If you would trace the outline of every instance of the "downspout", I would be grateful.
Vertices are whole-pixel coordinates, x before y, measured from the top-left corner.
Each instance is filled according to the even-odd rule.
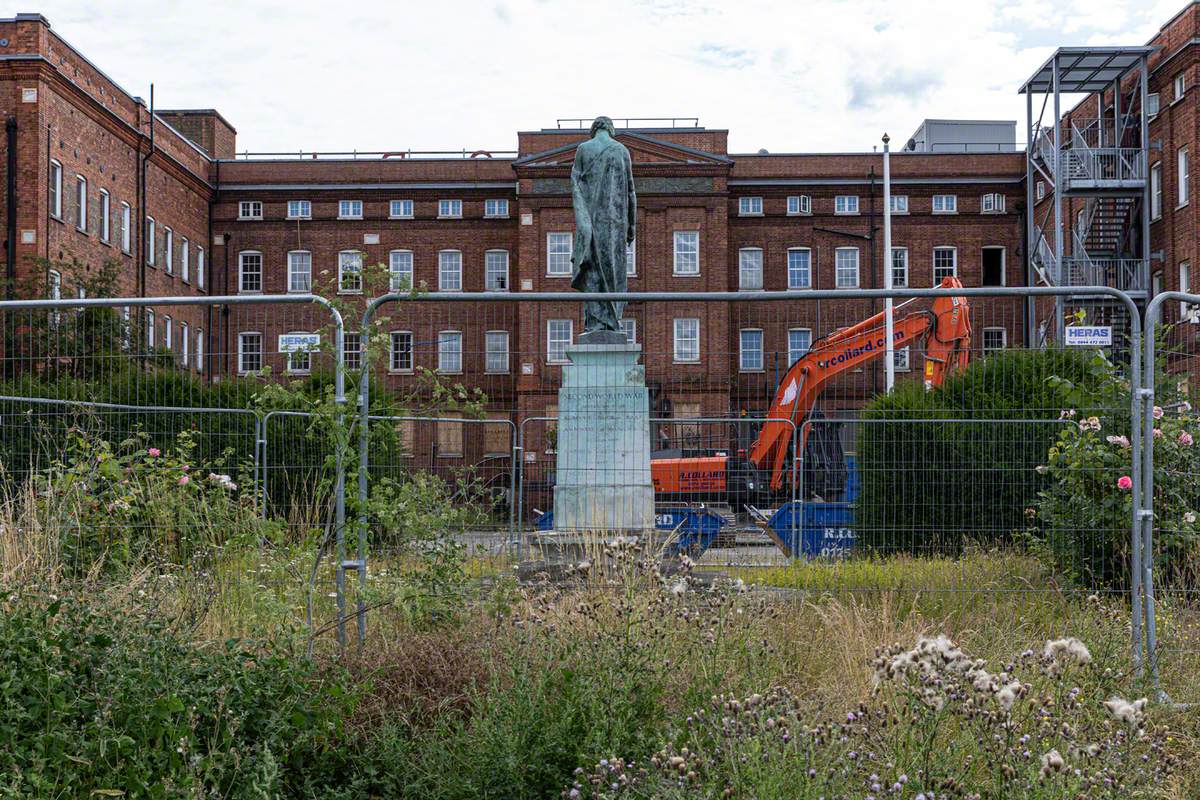
[[[15,116],[9,115],[6,120],[7,170],[6,200],[7,204],[6,235],[6,278],[5,297],[9,300],[15,299],[17,226],[17,184],[16,180],[17,160],[17,121]]]
[[[216,163],[215,190],[209,204],[206,247],[208,254],[212,254],[212,218],[216,197],[220,190],[220,173],[221,163],[218,159]],[[209,359],[212,352],[212,342],[215,341],[212,327],[213,323],[213,311],[211,305],[205,305],[205,331],[204,358]],[[213,283],[211,272],[216,259],[210,259],[207,265],[210,274],[206,276],[206,285],[202,288],[202,292],[211,295]],[[210,368],[204,371],[205,379],[212,383],[213,377]],[[202,367],[208,366],[202,363]]]
[[[229,370],[230,349],[232,345],[229,335],[229,316],[230,310],[228,306],[224,306],[221,311],[222,317],[222,336],[221,341],[223,345],[223,372],[228,374]],[[222,294],[229,296],[229,263],[230,235],[227,231],[222,234],[223,250],[223,287]]]
[[[141,152],[141,141],[139,137],[139,210],[140,216],[139,229],[141,233],[139,237],[139,262],[138,288],[140,297],[146,297],[147,243],[146,239],[148,234],[147,215],[147,174],[148,164],[155,152],[154,101],[154,85],[151,84],[150,91],[151,99],[150,103],[149,124],[150,129],[149,140],[149,151],[142,157]],[[140,105],[138,111],[140,118]]]

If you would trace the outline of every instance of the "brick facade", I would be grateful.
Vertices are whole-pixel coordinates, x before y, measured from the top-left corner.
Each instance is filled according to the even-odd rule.
[[[111,258],[121,263],[120,291],[128,296],[287,293],[289,253],[308,254],[314,291],[349,302],[352,328],[366,296],[385,290],[377,284],[362,295],[337,291],[339,253],[358,250],[367,266],[388,264],[393,250],[411,254],[413,282],[438,292],[441,261],[461,264],[461,289],[483,292],[488,258],[508,257],[504,292],[569,291],[569,277],[549,274],[549,237],[574,229],[568,179],[573,149],[587,131],[554,129],[518,132],[516,156],[483,152],[452,158],[236,158],[236,130],[212,109],[161,111],[152,128],[147,104],[122,90],[56,34],[39,14],[0,22],[0,102],[17,125],[16,267],[19,277],[38,278],[39,260],[77,258],[89,268]],[[839,250],[857,249],[857,282],[843,269],[844,284],[868,288],[884,286],[882,154],[730,154],[725,130],[646,128],[618,133],[633,155],[639,202],[636,271],[629,279],[630,291],[730,291],[742,285],[741,260],[761,257],[761,288],[767,292],[789,288],[789,253],[808,252],[811,288],[837,288]],[[643,303],[629,309],[659,409],[716,415],[764,409],[788,357],[789,331],[810,331],[813,339],[879,311],[879,301],[821,302]],[[908,200],[893,220],[893,246],[906,251],[908,286],[933,286],[935,257],[946,259],[966,286],[1026,284],[1024,155],[1013,153],[894,153],[891,163],[894,193]],[[386,307],[378,331],[411,334],[413,367],[438,368],[439,336],[461,334],[461,367],[453,378],[485,391],[493,411],[515,420],[553,410],[561,367],[547,360],[549,320],[570,320],[578,333],[580,306],[566,297],[562,304],[421,302]],[[277,335],[323,328],[328,315],[313,307],[168,310],[194,337],[202,331],[206,373],[215,376],[236,374],[240,333],[261,335],[264,364],[282,372],[288,363],[275,345]],[[1189,6],[1156,37],[1150,91],[1163,91],[1163,109],[1151,124],[1151,138],[1163,140],[1163,197],[1175,197],[1174,152],[1196,138],[1195,92],[1170,103],[1170,83],[1180,71],[1194,78],[1196,6]],[[1190,262],[1198,285],[1195,214],[1167,202],[1151,233],[1167,264]],[[1020,302],[992,300],[975,306],[976,347],[983,345],[983,330],[1006,346],[1021,346],[1025,323]],[[882,387],[882,368],[876,363],[830,387],[830,407],[853,408]],[[699,360],[682,362],[674,358],[675,319],[699,319]],[[698,273],[681,275],[675,268],[675,234],[699,234]],[[747,365],[740,354],[742,330],[763,332],[761,363]],[[87,177],[89,220],[79,231],[73,195],[76,174]],[[399,369],[383,371],[382,384],[400,390],[420,381],[402,358]],[[62,215],[49,214],[51,159],[62,167]],[[261,284],[241,286],[239,268],[248,253],[261,262]],[[119,211],[123,202],[131,207],[130,249],[121,249]],[[486,343],[507,333],[507,363],[487,358]],[[109,192],[110,240],[101,239],[100,189]],[[146,259],[147,216],[155,220],[154,264]],[[361,219],[340,218],[341,201],[361,202]],[[391,202],[412,201],[412,216],[391,215]],[[461,202],[461,216],[440,215],[442,200]],[[307,201],[307,215],[289,218],[289,202]],[[743,213],[742,198],[761,198],[761,211]],[[166,272],[166,229],[171,229],[173,270]],[[488,216],[489,201],[504,201],[506,214]],[[1175,289],[1179,275],[1169,267],[1163,285]],[[948,194],[955,198],[954,210],[934,207]],[[856,197],[857,208],[839,207],[839,197]],[[181,275],[185,239],[191,274]],[[202,251],[206,282],[197,280]]]

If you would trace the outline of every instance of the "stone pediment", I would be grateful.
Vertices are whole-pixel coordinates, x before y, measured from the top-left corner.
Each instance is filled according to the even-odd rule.
[[[659,166],[692,166],[727,167],[732,164],[732,160],[724,156],[698,150],[632,131],[618,131],[615,138],[628,148],[634,165]],[[578,142],[573,143],[521,157],[513,162],[514,168],[572,167]]]

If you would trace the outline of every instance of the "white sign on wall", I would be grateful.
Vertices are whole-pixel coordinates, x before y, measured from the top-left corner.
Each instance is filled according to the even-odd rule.
[[[1065,327],[1065,345],[1070,346],[1109,346],[1113,344],[1112,326],[1084,326],[1076,325]]]
[[[278,351],[282,353],[311,351],[318,350],[321,335],[314,333],[293,333],[278,335]]]

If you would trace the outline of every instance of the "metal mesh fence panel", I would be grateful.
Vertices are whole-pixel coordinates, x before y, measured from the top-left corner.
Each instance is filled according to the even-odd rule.
[[[1200,307],[1200,295],[1169,293],[1158,297],[1147,310],[1147,353],[1143,385],[1146,389],[1141,421],[1147,442],[1142,535],[1146,552],[1147,632],[1151,663],[1165,696],[1190,704],[1200,700],[1194,694],[1194,677],[1200,666],[1200,539],[1200,454],[1195,444],[1200,438],[1200,418],[1196,413],[1200,343],[1196,335],[1196,308]]]

